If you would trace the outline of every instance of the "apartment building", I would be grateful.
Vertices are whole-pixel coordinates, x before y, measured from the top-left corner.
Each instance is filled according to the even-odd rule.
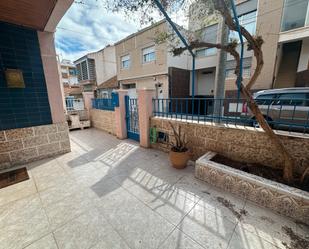
[[[73,62],[76,66],[77,70],[78,81],[82,88],[84,92],[91,92],[95,90],[96,84],[95,62],[96,61],[92,58],[92,54],[88,54],[84,56]]]
[[[188,61],[187,54],[177,57],[173,57],[169,51],[170,43],[167,41],[159,43],[155,41],[156,37],[160,34],[171,30],[168,24],[164,19],[129,36],[115,44],[116,49],[117,67],[117,74],[120,87],[128,90],[130,96],[135,97],[138,89],[145,88],[145,87],[155,89],[158,98],[168,98],[169,96],[178,97],[188,96],[189,84],[189,79],[190,75],[188,69]]]
[[[257,35],[262,36],[264,43],[262,48],[263,50],[265,64],[260,76],[253,87],[253,91],[274,88],[309,86],[308,60],[309,58],[309,17],[308,0],[240,0],[236,1],[240,24],[247,28],[252,35]],[[218,68],[218,55],[215,49],[205,49],[196,50],[196,95],[211,95],[214,88],[216,68]],[[196,10],[191,10],[189,27],[199,32],[205,41],[214,42],[220,42],[220,36],[221,32],[218,27],[220,27],[219,18],[212,17],[201,19],[193,14]],[[234,75],[235,63],[232,57],[228,55],[226,67],[226,97],[235,97],[237,90],[235,83],[236,76]],[[244,60],[244,84],[249,79],[256,66],[252,51],[245,51]],[[229,37],[232,39],[237,39],[237,33],[230,32]]]
[[[77,72],[75,64],[69,60],[64,59],[60,61],[61,78],[63,85],[74,86],[74,85],[78,85]]]
[[[117,71],[116,67],[115,46],[109,45],[104,48],[96,52],[90,53],[78,59],[73,63],[76,65],[79,84],[82,86],[84,92],[91,92],[96,90],[98,86],[103,84],[116,76]]]

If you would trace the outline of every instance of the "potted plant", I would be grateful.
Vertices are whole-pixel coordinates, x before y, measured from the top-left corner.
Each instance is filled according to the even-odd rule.
[[[172,164],[174,168],[181,169],[185,168],[190,158],[190,153],[188,148],[187,147],[188,142],[186,138],[186,134],[181,130],[181,126],[179,124],[178,129],[178,131],[170,121],[169,123],[173,131],[174,139],[175,137],[174,141],[170,142],[170,143],[171,148],[169,154],[170,161]]]

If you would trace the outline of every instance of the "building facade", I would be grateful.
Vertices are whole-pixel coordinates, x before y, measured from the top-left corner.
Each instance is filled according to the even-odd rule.
[[[138,89],[146,88],[155,89],[157,98],[167,98],[170,96],[181,97],[180,91],[173,90],[173,83],[172,78],[179,78],[178,89],[180,89],[183,81],[186,86],[182,87],[186,92],[189,88],[189,82],[188,59],[186,53],[178,57],[173,57],[169,51],[169,41],[159,42],[154,41],[160,34],[170,32],[170,28],[166,21],[164,20],[156,23],[135,33],[116,43],[117,74],[121,89],[127,89],[130,96],[135,98]]]
[[[253,92],[264,89],[309,86],[308,60],[309,56],[309,17],[308,0],[275,0],[271,1],[263,0],[242,0],[236,2],[239,21],[253,35],[261,36],[264,41],[262,48],[265,63],[262,71],[256,83],[253,87]],[[200,49],[196,51],[197,58],[196,61],[196,95],[209,95],[214,88],[216,68],[218,68],[218,56],[215,49]],[[219,30],[220,24],[216,18],[209,16],[210,20],[201,19],[202,22],[198,25],[199,19],[193,13],[190,17],[190,22],[189,26],[198,30],[206,41],[213,42],[220,42],[220,38],[221,30]],[[237,97],[237,88],[235,84],[236,77],[234,73],[235,63],[232,57],[228,56],[226,64],[226,79],[225,83],[226,97]],[[247,82],[256,66],[255,59],[251,51],[245,51],[244,60],[244,83]],[[237,38],[236,32],[230,32],[229,37],[231,40]],[[201,28],[205,23],[210,25]],[[197,12],[191,9],[192,13]]]
[[[60,69],[61,77],[63,85],[74,86],[74,85],[78,85],[77,72],[75,64],[69,60],[62,59],[60,63]]]
[[[91,92],[96,91],[98,85],[100,85],[109,80],[115,77],[117,72],[116,65],[115,46],[109,45],[104,48],[96,52],[90,53],[82,57],[74,62],[76,66],[77,70],[78,80],[79,84],[81,85],[84,92]]]

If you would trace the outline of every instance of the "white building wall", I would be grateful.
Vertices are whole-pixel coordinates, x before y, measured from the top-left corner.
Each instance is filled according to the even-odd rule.
[[[116,57],[115,46],[108,46],[103,49],[97,52],[92,53],[87,56],[95,60],[96,80],[98,85],[115,76],[117,73]]]
[[[214,55],[202,57],[196,57],[196,69],[202,69],[216,67],[218,61],[217,54],[214,54]],[[192,66],[190,69],[192,70]]]
[[[189,70],[192,66],[191,67],[192,62],[192,58],[189,54],[188,52],[184,52],[182,55],[178,56],[173,56],[169,51],[167,54],[167,65],[168,67],[172,67],[184,69]]]
[[[308,69],[309,57],[309,39],[304,39],[302,45],[301,53],[299,61],[298,70],[296,71],[300,72]]]

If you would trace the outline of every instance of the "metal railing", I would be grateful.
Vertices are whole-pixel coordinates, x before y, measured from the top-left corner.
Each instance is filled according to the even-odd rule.
[[[74,99],[76,98],[67,98],[65,99],[66,105],[67,112],[68,111],[81,111],[85,109],[84,104],[84,102],[82,98]]]
[[[199,122],[197,123],[207,122],[259,127],[249,107],[246,100],[242,99],[224,98],[226,99],[202,98],[171,98],[169,99],[153,99],[153,115],[159,117],[178,119],[186,121]],[[261,111],[272,128],[277,129],[309,133],[309,99],[257,99],[256,101]],[[213,110],[222,110],[217,113]]]
[[[92,99],[92,108],[97,109],[103,110],[114,111],[115,107],[115,104],[112,98],[101,98],[99,99]]]

